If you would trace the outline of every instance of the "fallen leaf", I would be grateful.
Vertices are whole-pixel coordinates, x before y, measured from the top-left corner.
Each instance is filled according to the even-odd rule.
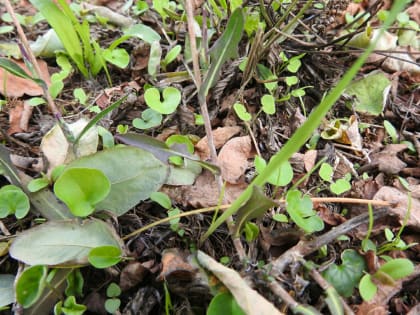
[[[407,213],[408,209],[409,200],[410,196],[407,194],[395,188],[386,186],[380,188],[378,192],[375,195],[373,199],[378,200],[382,200],[387,201],[391,203],[396,203],[396,205],[389,207],[389,212],[394,214],[398,216],[400,223],[403,224],[404,219]],[[416,198],[411,197],[411,203],[410,216],[407,222],[407,227],[410,227],[416,230],[420,230],[420,200]]]
[[[184,206],[190,206],[195,208],[216,206],[219,202],[219,194],[218,185],[212,173],[206,170],[205,169],[197,178],[194,185],[182,186],[170,186],[166,185],[161,188],[161,191],[166,193],[175,202],[183,205]],[[223,204],[227,204],[231,203],[246,189],[247,185],[246,183],[242,183],[234,184],[226,183],[224,193]]]
[[[226,127],[221,127],[213,130],[213,140],[215,148],[218,149],[224,145],[230,138],[237,134],[241,131],[241,127],[237,126],[230,126]],[[210,151],[208,143],[208,139],[205,135],[195,146],[196,150],[202,160],[208,160],[210,157]]]
[[[318,152],[316,151],[318,150],[309,150],[306,152],[305,153],[303,158],[305,169],[307,172],[311,171],[315,164]]]
[[[222,178],[226,181],[230,183],[238,183],[239,179],[245,172],[248,166],[248,159],[252,158],[255,154],[251,141],[251,137],[247,136],[237,137],[229,140],[222,148],[219,153],[218,158],[219,165],[221,169]]]
[[[197,272],[197,269],[187,262],[187,254],[183,252],[176,248],[163,250],[162,259],[162,270],[157,279],[157,280],[161,281],[165,280],[169,277],[179,279],[183,281],[188,280],[192,280]]]
[[[21,78],[14,75],[6,71],[2,68],[0,68],[0,88],[1,86],[0,93],[3,94],[6,90],[6,97],[22,97],[24,94],[32,96],[39,96],[43,94],[42,88],[37,84],[31,80]],[[46,62],[42,60],[38,60],[37,62],[41,72],[41,78],[45,81],[48,86],[50,85],[50,76],[48,71],[48,67]],[[27,68],[23,61],[13,61],[23,68],[27,74],[31,75],[30,71]],[[4,91],[3,87],[7,87]]]
[[[201,251],[197,251],[197,259],[200,265],[215,275],[229,290],[242,310],[248,315],[253,315],[257,314],[262,315],[279,315],[283,314],[271,303],[263,297],[256,291],[250,288],[246,281],[235,271],[219,263],[212,258]]]
[[[377,165],[379,171],[383,172],[387,174],[395,174],[399,173],[402,169],[406,167],[406,164],[397,157],[397,154],[407,148],[407,144],[389,144],[380,152],[372,154],[371,159],[371,164]]]
[[[13,134],[22,132],[25,131],[21,128],[20,123],[23,111],[24,106],[22,101],[15,101],[13,106],[9,111],[9,129],[7,130],[7,134],[9,135],[13,135]]]
[[[125,291],[137,285],[142,282],[149,272],[149,270],[141,263],[137,261],[136,261],[128,263],[121,272],[119,285],[122,291]]]

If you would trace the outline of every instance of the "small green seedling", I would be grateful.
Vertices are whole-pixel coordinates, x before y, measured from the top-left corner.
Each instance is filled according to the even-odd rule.
[[[271,115],[275,114],[276,110],[275,105],[275,100],[273,96],[268,94],[264,95],[261,98],[262,109],[266,114]]]
[[[245,122],[250,121],[252,117],[243,104],[239,103],[235,103],[233,106],[234,110],[236,114],[241,120]]]
[[[369,301],[376,295],[377,289],[377,284],[373,280],[380,283],[384,285],[394,285],[395,281],[403,278],[411,274],[414,270],[414,266],[412,262],[408,259],[403,258],[391,259],[393,260],[388,261],[379,268],[373,275],[367,274],[364,275],[359,284],[359,288],[360,294],[365,301]]]
[[[397,131],[393,125],[387,120],[384,120],[383,125],[384,123],[384,127],[387,133],[391,138],[392,139],[392,143],[394,144],[398,143],[398,135]]]
[[[85,92],[82,88],[77,88],[73,90],[73,95],[78,102],[83,105],[86,105],[88,97],[87,96]]]
[[[341,178],[334,182],[332,177],[333,177],[334,170],[331,165],[327,163],[323,163],[320,168],[318,173],[321,178],[325,181],[330,183],[329,187],[330,191],[337,195],[339,195],[351,189],[351,183],[350,185],[351,176],[350,174],[346,174],[343,179]]]
[[[84,314],[87,309],[87,307],[86,306],[82,304],[78,304],[75,297],[73,296],[68,296],[64,302],[60,301],[55,305],[54,310],[54,315],[63,315],[61,314],[68,315],[80,315]]]
[[[166,71],[166,67],[171,63],[178,57],[181,52],[182,48],[181,45],[175,45],[166,55],[164,59],[161,62],[161,67],[162,67],[164,71]]]
[[[311,233],[323,230],[324,228],[324,223],[322,220],[313,209],[312,200],[307,195],[302,196],[301,192],[294,190],[289,190],[286,196],[286,208],[287,212],[296,225],[303,229],[307,233]]]
[[[18,187],[14,185],[4,185],[0,190],[0,218],[4,218],[13,213],[17,219],[22,219],[28,214],[30,207],[29,199],[25,193]]]
[[[161,94],[157,88],[151,88],[147,89],[144,95],[145,101],[148,106],[152,109],[161,114],[172,114],[177,108],[181,101],[181,92],[177,89],[173,87],[168,87],[163,90],[162,95],[162,101],[161,98]]]
[[[55,183],[54,187],[54,191],[57,197],[65,203],[69,208],[73,215],[81,217],[85,217],[91,214],[95,209],[95,205],[104,199],[110,191],[110,182],[103,172],[97,169],[83,168],[71,168],[64,171]]]
[[[33,97],[29,99],[27,103],[31,106],[33,106],[33,107],[41,105],[46,103],[45,99],[41,97]]]
[[[105,302],[105,308],[108,313],[112,314],[116,314],[121,304],[119,297],[121,294],[121,288],[115,283],[110,283],[106,291],[107,299]]]
[[[172,203],[169,197],[165,193],[159,192],[155,192],[153,193],[152,193],[150,199],[157,203],[164,208],[167,209],[168,217],[179,215],[181,212],[179,208],[175,207],[172,206]],[[177,233],[181,237],[185,234],[185,230],[181,228],[180,229],[179,221],[180,223],[180,218],[175,218],[169,221],[169,222],[171,230]]]
[[[83,296],[83,293],[84,279],[81,272],[79,268],[77,268],[72,271],[66,278],[67,286],[65,292],[66,296],[79,296],[79,297]]]
[[[159,126],[162,122],[162,114],[152,109],[153,108],[149,108],[145,110],[144,110],[142,114],[141,113],[141,118],[135,118],[132,122],[133,126],[136,128],[144,130]]]
[[[115,246],[101,246],[92,249],[88,255],[88,262],[96,268],[101,269],[107,268],[117,264],[122,260],[122,252],[120,248]]]
[[[271,174],[268,179],[267,182],[273,185],[283,187],[287,185],[292,181],[293,177],[293,169],[290,163],[288,161],[284,163],[283,163],[277,168],[275,172],[271,173]],[[258,173],[262,173],[266,167],[267,166],[267,162],[261,157],[260,156],[256,156],[254,162],[256,170]]]
[[[30,192],[36,192],[41,190],[49,186],[50,182],[48,178],[45,174],[44,175],[43,173],[41,178],[37,178],[30,181],[27,187]]]

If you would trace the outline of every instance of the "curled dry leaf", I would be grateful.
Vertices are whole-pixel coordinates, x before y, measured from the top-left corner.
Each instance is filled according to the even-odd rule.
[[[42,88],[37,84],[31,80],[26,79],[18,77],[6,71],[2,68],[0,68],[0,88],[1,86],[0,93],[3,94],[6,90],[6,96],[10,98],[17,97],[21,97],[25,94],[31,96],[39,96],[43,94]],[[41,73],[41,78],[50,86],[50,76],[48,71],[48,67],[46,62],[42,60],[37,60]],[[23,61],[13,61],[25,70],[28,75],[31,75],[30,71],[28,70]],[[2,89],[5,85],[6,89]]]
[[[222,177],[224,180],[230,183],[238,183],[239,179],[243,175],[245,171],[248,166],[248,159],[252,158],[255,154],[251,141],[251,137],[247,136],[237,137],[230,140],[223,146],[219,154],[218,159],[219,165],[221,169]]]
[[[237,134],[241,131],[241,127],[237,126],[230,126],[226,127],[222,127],[218,128],[213,131],[213,138],[214,144],[216,149],[218,149],[224,145],[230,138]],[[206,160],[210,158],[210,151],[207,136],[204,136],[195,146],[197,152],[202,160]]]
[[[382,200],[387,201],[391,203],[396,203],[396,206],[390,208],[390,212],[398,216],[400,223],[403,224],[404,219],[407,214],[410,196],[407,194],[395,188],[387,186],[383,186],[385,187],[381,187],[374,197],[375,200]],[[416,198],[411,197],[411,203],[410,216],[407,222],[407,226],[412,228],[418,230],[420,229],[420,200]]]

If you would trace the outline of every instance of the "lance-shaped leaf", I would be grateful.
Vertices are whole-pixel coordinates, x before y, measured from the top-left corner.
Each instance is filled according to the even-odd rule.
[[[0,57],[0,67],[4,69],[12,74],[16,76],[24,79],[28,79],[33,81],[39,85],[44,86],[45,88],[46,84],[43,80],[35,78],[29,75],[17,64],[8,59]]]
[[[237,218],[234,229],[234,233],[237,238],[239,235],[246,222],[247,222],[253,219],[262,217],[266,211],[270,208],[275,206],[276,204],[274,201],[267,197],[265,195],[262,188],[258,186],[253,186],[252,194],[247,200],[244,205],[240,207],[237,214]]]
[[[229,20],[225,30],[221,37],[216,42],[210,51],[211,65],[202,85],[199,92],[199,99],[204,100],[210,88],[215,84],[221,68],[226,61],[237,56],[237,49],[242,36],[244,24],[244,16],[241,8],[237,8],[232,14]]]
[[[182,150],[175,146],[170,147],[164,142],[158,140],[152,137],[140,134],[130,133],[120,135],[116,135],[115,138],[126,144],[140,148],[150,152],[158,159],[164,163],[168,164],[168,159],[172,156],[179,156],[199,163],[201,167],[205,168],[216,174],[220,173],[220,169],[214,165],[200,160],[195,156],[188,153],[187,150]]]

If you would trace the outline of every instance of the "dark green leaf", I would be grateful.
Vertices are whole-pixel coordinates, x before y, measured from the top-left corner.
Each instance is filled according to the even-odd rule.
[[[7,71],[18,77],[31,80],[33,81],[42,87],[42,86],[46,86],[46,84],[43,80],[35,78],[29,75],[17,64],[13,62],[6,58],[0,57],[0,67],[5,69]]]
[[[28,268],[22,273],[17,281],[16,286],[16,298],[19,303],[25,308],[29,307],[35,303],[41,295],[45,287],[47,275],[47,267],[42,265],[36,265]]]

